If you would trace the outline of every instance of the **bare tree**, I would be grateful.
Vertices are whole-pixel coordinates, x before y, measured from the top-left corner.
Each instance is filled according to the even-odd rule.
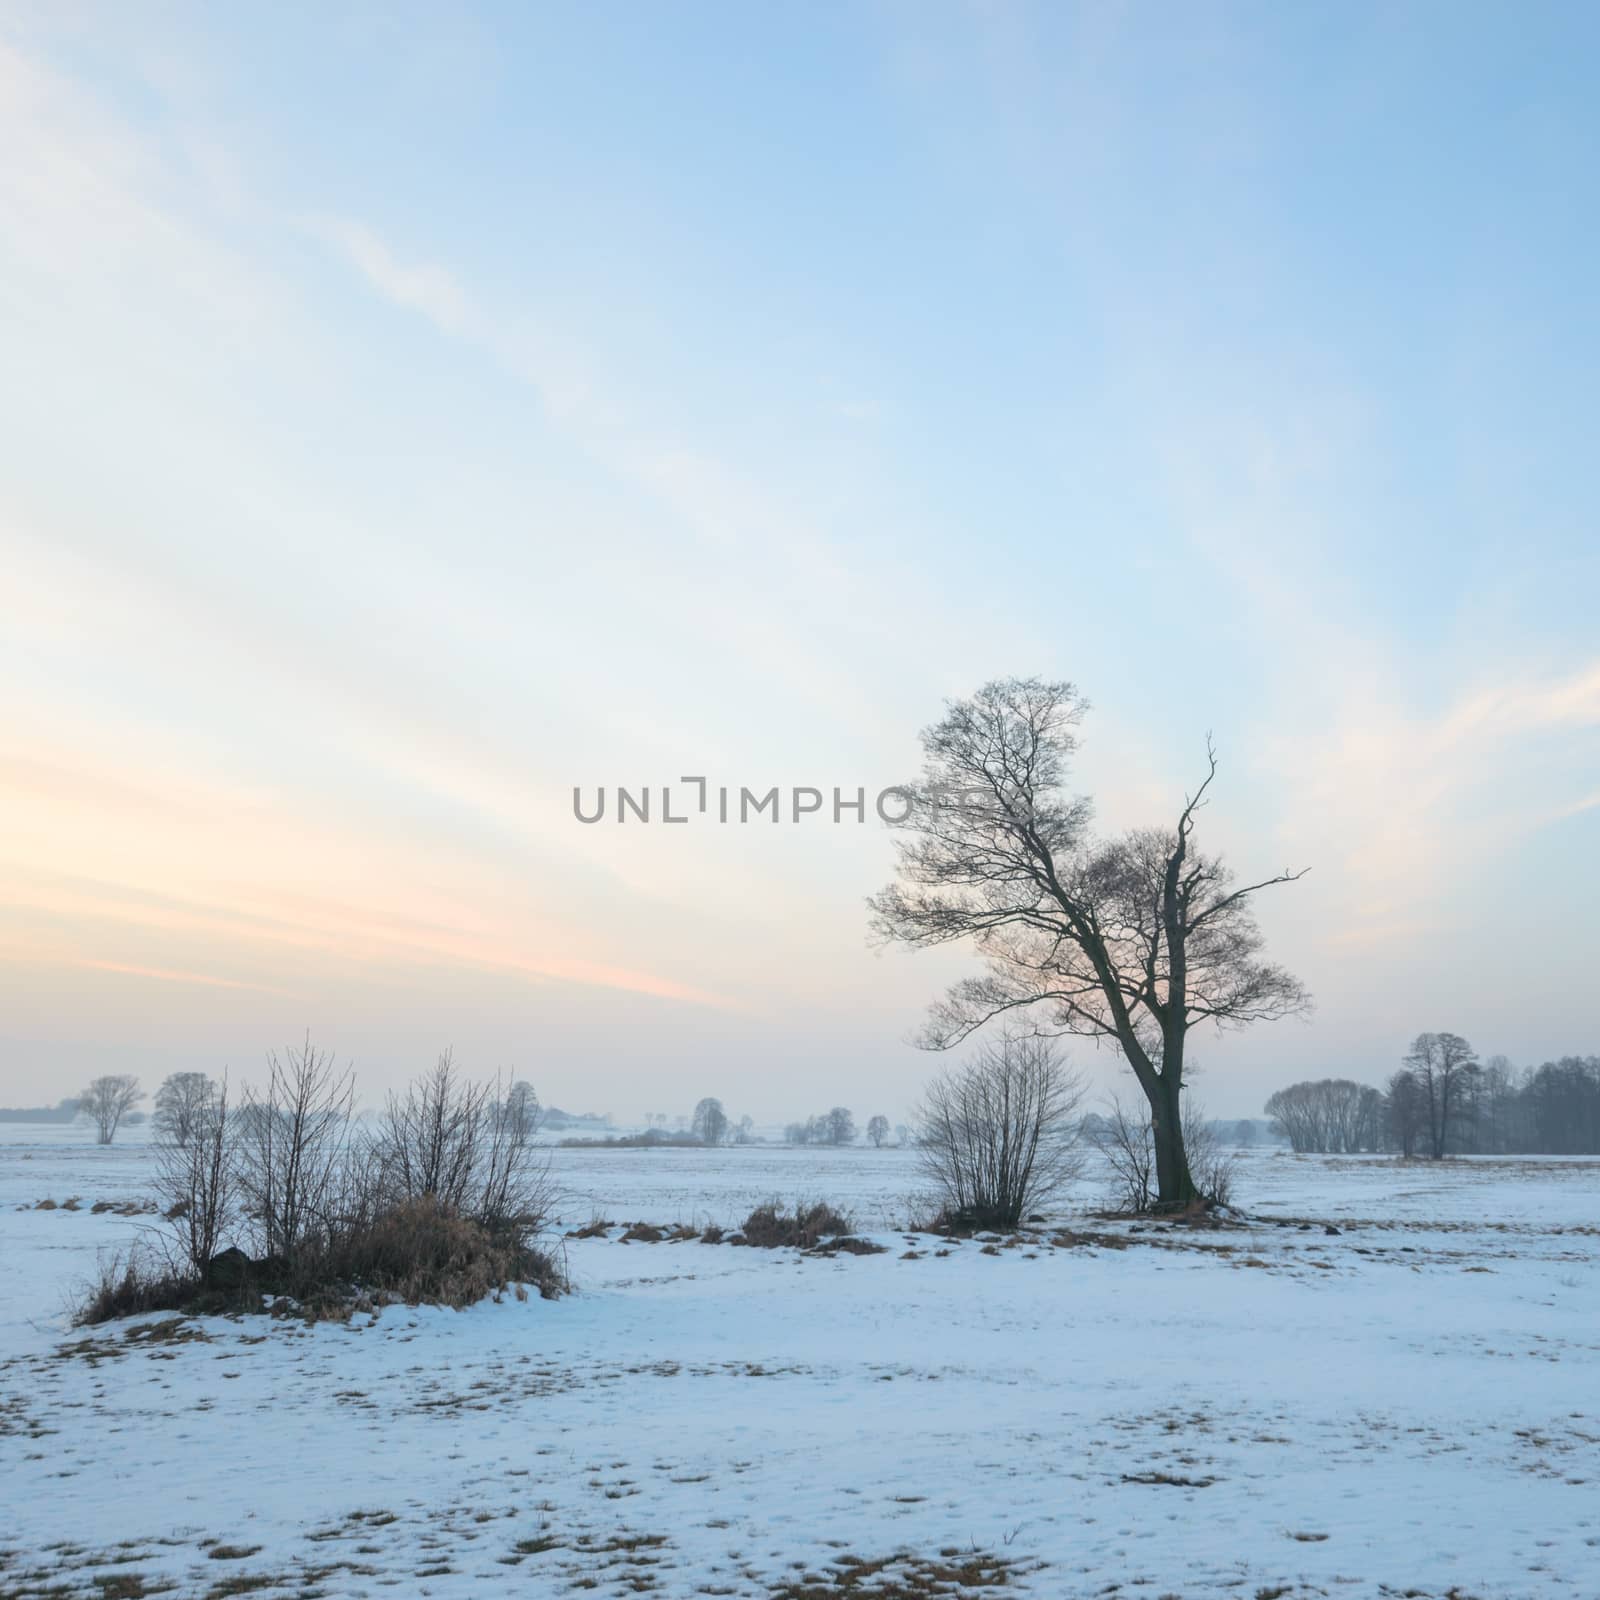
[[[187,1270],[203,1283],[235,1212],[235,1162],[226,1083],[215,1085],[202,1074],[187,1074],[201,1079],[206,1091],[203,1101],[186,1098],[182,1138],[173,1124],[158,1129],[156,1143],[156,1185],[173,1247]]]
[[[97,1142],[101,1145],[111,1144],[123,1118],[145,1097],[137,1079],[130,1075],[104,1075],[93,1080],[78,1100],[78,1109],[92,1118],[96,1126]]]
[[[240,1184],[247,1214],[259,1231],[264,1256],[292,1261],[303,1246],[324,1237],[332,1221],[347,1148],[354,1084],[352,1069],[337,1070],[332,1055],[313,1048],[308,1035],[301,1046],[269,1056],[268,1084],[263,1092],[247,1091],[240,1121]]]
[[[950,1220],[974,1226],[1014,1226],[1027,1212],[1047,1202],[1076,1177],[1081,1167],[1074,1113],[1083,1093],[1081,1083],[1064,1063],[1054,1042],[1034,1036],[1006,1034],[982,1048],[970,1062],[941,1074],[928,1088],[920,1113],[919,1161]]]
[[[867,1126],[867,1137],[875,1149],[881,1149],[889,1135],[889,1123],[887,1117],[880,1114],[870,1117]]]
[[[1120,1049],[1151,1106],[1160,1205],[1180,1209],[1198,1198],[1183,1142],[1181,1102],[1186,1036],[1197,1024],[1237,1027],[1304,1011],[1308,994],[1285,969],[1265,961],[1251,901],[1257,891],[1301,876],[1288,871],[1238,887],[1221,859],[1199,852],[1192,835],[1218,765],[1208,740],[1206,775],[1169,830],[1138,830],[1101,844],[1090,838],[1088,801],[1066,797],[1063,786],[1086,702],[1069,683],[1011,679],[988,684],[969,699],[949,704],[944,719],[923,733],[924,771],[905,811],[898,880],[871,901],[878,938],[921,948],[970,938],[986,964],[986,975],[957,983],[932,1010],[921,1043],[940,1050],[959,1043],[991,1019],[1022,1011],[1039,1015],[1041,1031],[1084,1035]]]
[[[1403,1063],[1419,1085],[1425,1111],[1431,1157],[1439,1160],[1446,1154],[1456,1123],[1461,1119],[1467,1096],[1467,1086],[1479,1069],[1476,1056],[1468,1042],[1459,1035],[1447,1033],[1419,1033]]]
[[[844,1106],[834,1106],[820,1119],[824,1128],[823,1142],[836,1147],[853,1143],[857,1135],[852,1112]]]
[[[728,1119],[721,1102],[713,1097],[705,1097],[698,1102],[694,1110],[691,1127],[692,1134],[705,1145],[713,1146],[722,1144],[726,1139],[729,1127]]]
[[[202,1072],[181,1072],[168,1075],[155,1095],[153,1124],[157,1139],[165,1139],[182,1146],[187,1144],[199,1119],[205,1115],[214,1097],[215,1089],[211,1079]]]

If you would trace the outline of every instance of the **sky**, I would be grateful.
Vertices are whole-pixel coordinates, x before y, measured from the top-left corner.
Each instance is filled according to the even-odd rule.
[[[909,1045],[925,1006],[972,957],[871,949],[864,902],[892,873],[891,836],[869,821],[578,823],[573,788],[718,785],[877,792],[916,773],[918,730],[990,677],[1071,679],[1093,703],[1074,777],[1104,831],[1172,821],[1214,736],[1222,763],[1201,839],[1251,876],[1310,868],[1260,904],[1268,946],[1316,995],[1312,1017],[1191,1044],[1209,1111],[1241,1117],[1299,1077],[1385,1077],[1417,1031],[1447,1028],[1520,1064],[1600,1049],[1600,647],[1594,458],[1600,320],[1593,6],[844,4],[99,6],[0,4],[0,1103],[54,1102],[100,1071],[258,1073],[268,1050],[312,1032],[377,1098],[450,1047],[472,1071],[514,1070],[564,1108],[685,1114],[702,1093],[772,1122],[843,1103],[899,1121],[941,1061]],[[1119,1084],[1115,1061],[1074,1044],[1099,1093]]]

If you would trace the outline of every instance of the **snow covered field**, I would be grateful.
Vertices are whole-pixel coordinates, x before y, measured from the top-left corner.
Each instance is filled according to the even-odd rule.
[[[174,1326],[162,1317],[73,1332],[64,1308],[101,1253],[131,1240],[142,1221],[89,1207],[147,1194],[150,1157],[137,1132],[102,1151],[84,1129],[0,1128],[0,1595],[806,1595],[1006,1592],[1042,1596],[1566,1596],[1600,1596],[1600,1163],[1547,1160],[1426,1164],[1252,1153],[1238,1183],[1247,1227],[1201,1232],[1092,1222],[1093,1183],[1061,1222],[1093,1242],[946,1243],[895,1231],[917,1181],[901,1150],[556,1151],[568,1221],[736,1222],[759,1198],[819,1194],[847,1207],[886,1253],[825,1258],[691,1243],[568,1242],[575,1296],[446,1311],[392,1309],[348,1326],[214,1319]]]

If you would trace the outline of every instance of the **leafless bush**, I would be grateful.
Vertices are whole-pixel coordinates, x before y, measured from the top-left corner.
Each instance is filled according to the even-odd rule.
[[[565,1272],[540,1240],[554,1201],[545,1158],[534,1142],[540,1116],[537,1099],[527,1084],[465,1080],[447,1056],[403,1097],[393,1097],[376,1137],[352,1136],[353,1074],[308,1041],[270,1061],[267,1086],[230,1115],[225,1083],[190,1117],[184,1141],[170,1128],[157,1137],[157,1179],[166,1228],[136,1254],[107,1266],[79,1315],[93,1321],[157,1307],[209,1312],[260,1309],[264,1297],[287,1297],[312,1314],[340,1314],[384,1295],[460,1306],[511,1285],[533,1284],[547,1297],[565,1289]]]
[[[447,1050],[430,1074],[412,1084],[403,1097],[391,1095],[374,1151],[376,1179],[389,1203],[428,1200],[444,1213],[471,1217],[498,1236],[526,1237],[542,1229],[554,1200],[547,1159],[534,1141],[542,1118],[538,1101],[530,1086],[497,1078],[474,1083],[460,1074]]]
[[[1107,1114],[1095,1120],[1090,1139],[1111,1173],[1112,1205],[1120,1211],[1142,1215],[1149,1210],[1155,1194],[1155,1155],[1153,1125],[1148,1105],[1142,1102],[1130,1108],[1118,1095],[1110,1101]]]
[[[478,1180],[475,1216],[495,1235],[514,1233],[523,1238],[542,1229],[554,1206],[556,1196],[547,1157],[534,1142],[542,1120],[542,1109],[530,1085],[512,1082],[502,1096],[498,1077],[488,1107]]]
[[[238,1178],[247,1216],[258,1231],[263,1256],[291,1261],[303,1249],[323,1243],[334,1220],[332,1202],[340,1185],[348,1144],[354,1085],[353,1071],[336,1067],[331,1053],[315,1050],[308,1036],[301,1046],[269,1057],[268,1083],[264,1093],[247,1091],[240,1117]]]
[[[940,1075],[930,1086],[920,1112],[918,1148],[921,1170],[932,1183],[947,1220],[958,1225],[1013,1226],[1072,1182],[1082,1168],[1074,1113],[1083,1093],[1081,1080],[1067,1068],[1052,1040],[1008,1034],[982,1050],[973,1061]]]
[[[466,1081],[455,1069],[450,1051],[446,1050],[430,1073],[412,1083],[403,1095],[390,1094],[379,1139],[385,1181],[397,1196],[411,1201],[427,1197],[446,1210],[465,1211],[480,1151],[489,1084]]]
[[[1156,1197],[1154,1130],[1149,1106],[1142,1101],[1130,1109],[1118,1096],[1111,1100],[1108,1113],[1094,1120],[1089,1137],[1111,1173],[1112,1205],[1121,1211],[1140,1215],[1149,1211]],[[1236,1158],[1224,1149],[1213,1124],[1207,1120],[1198,1104],[1191,1099],[1186,1103],[1183,1118],[1184,1144],[1195,1188],[1203,1199],[1218,1205],[1229,1205],[1237,1166]]]
[[[1215,1124],[1207,1119],[1199,1103],[1190,1099],[1184,1108],[1184,1139],[1192,1177],[1198,1193],[1213,1205],[1226,1206],[1231,1204],[1238,1165],[1236,1156],[1225,1149]]]
[[[229,1121],[227,1088],[195,1074],[207,1088],[206,1100],[188,1100],[182,1127],[163,1127],[155,1143],[157,1193],[167,1226],[167,1242],[187,1271],[202,1280],[233,1220],[238,1170],[234,1140],[237,1127]]]

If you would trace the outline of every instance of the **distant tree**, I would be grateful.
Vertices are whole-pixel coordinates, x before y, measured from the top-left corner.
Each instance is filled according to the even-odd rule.
[[[1420,1085],[1426,1115],[1429,1151],[1433,1159],[1441,1159],[1446,1153],[1467,1107],[1469,1083],[1479,1069],[1475,1054],[1466,1039],[1452,1033],[1424,1033],[1417,1036],[1404,1060],[1404,1065]]]
[[[902,1147],[907,1147],[912,1144],[914,1137],[912,1130],[907,1124],[896,1124],[895,1131],[896,1144]]]
[[[212,1103],[216,1093],[216,1086],[206,1074],[198,1072],[181,1072],[169,1075],[157,1091],[154,1103],[154,1130],[157,1137],[185,1148],[193,1134],[200,1119]]]
[[[694,1110],[691,1126],[691,1133],[707,1146],[717,1146],[725,1142],[729,1128],[728,1118],[720,1101],[713,1097],[705,1097],[698,1102]]]
[[[1074,1178],[1080,1169],[1075,1112],[1083,1091],[1080,1080],[1067,1068],[1052,1040],[1008,1034],[983,1048],[969,1063],[941,1074],[929,1087],[919,1115],[920,1162],[949,1220],[977,1226],[1014,1226],[1032,1209],[1044,1204]]]
[[[941,722],[923,732],[924,772],[905,813],[898,879],[872,901],[875,933],[884,941],[929,948],[969,939],[987,967],[984,975],[959,981],[932,1010],[922,1043],[948,1049],[993,1019],[1025,1011],[1050,1031],[1087,1035],[1120,1051],[1152,1109],[1160,1204],[1182,1210],[1198,1198],[1183,1143],[1181,1097],[1188,1034],[1199,1025],[1233,1028],[1302,1012],[1310,1002],[1302,985],[1281,967],[1264,959],[1252,903],[1257,892],[1300,876],[1290,871],[1240,885],[1218,857],[1201,852],[1193,835],[1218,767],[1208,744],[1208,770],[1168,828],[1135,830],[1103,842],[1089,835],[1089,803],[1065,792],[1067,772],[1086,702],[1069,683],[1013,679],[989,683],[970,698],[949,704]]]
[[[1412,1157],[1423,1134],[1426,1119],[1424,1095],[1415,1073],[1402,1069],[1391,1076],[1386,1086],[1384,1108],[1389,1141],[1406,1158]]]
[[[733,1135],[734,1143],[743,1146],[755,1143],[754,1121],[752,1116],[745,1114],[740,1118]]]
[[[795,1145],[804,1145],[811,1142],[812,1121],[802,1122],[795,1121],[786,1125],[784,1131],[784,1142]]]
[[[835,1147],[853,1143],[856,1137],[856,1131],[852,1112],[845,1107],[835,1105],[823,1118],[824,1128],[823,1141]]]
[[[124,1117],[144,1096],[137,1079],[130,1075],[107,1075],[94,1079],[79,1098],[79,1109],[95,1122],[98,1144],[110,1145]]]
[[[874,1147],[881,1149],[889,1134],[889,1126],[888,1119],[881,1114],[872,1116],[869,1120],[867,1126],[867,1137]]]

